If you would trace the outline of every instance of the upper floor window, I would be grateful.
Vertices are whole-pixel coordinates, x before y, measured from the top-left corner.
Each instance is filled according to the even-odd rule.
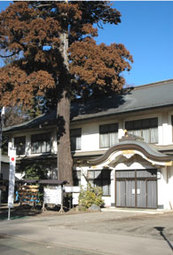
[[[32,154],[46,153],[51,152],[51,137],[50,133],[45,133],[43,134],[36,134],[31,136],[31,150]]]
[[[24,155],[25,153],[26,140],[25,136],[20,136],[22,137],[15,137],[14,140],[14,146],[16,149],[16,154],[19,155]]]
[[[73,151],[82,149],[81,148],[81,128],[76,128],[78,129],[71,129],[70,133],[71,141],[71,150]]]
[[[100,148],[105,148],[114,146],[118,141],[118,124],[116,123],[114,124],[109,124],[101,125],[100,128],[99,132],[100,134]]]
[[[147,119],[142,119],[138,120],[128,121],[125,123],[125,127],[129,133],[133,134],[134,135],[139,136],[143,138],[145,142],[150,143],[158,143],[158,119],[156,118],[151,118]]]

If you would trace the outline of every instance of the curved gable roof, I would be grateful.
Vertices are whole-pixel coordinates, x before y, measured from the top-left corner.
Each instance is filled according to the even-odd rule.
[[[169,162],[173,160],[173,157],[169,156],[159,152],[157,149],[150,145],[144,142],[132,140],[130,139],[128,140],[120,142],[119,143],[107,150],[107,152],[103,155],[95,159],[88,161],[89,165],[98,165],[106,161],[112,153],[119,151],[132,150],[138,151],[140,152],[148,158],[148,159],[159,162]]]

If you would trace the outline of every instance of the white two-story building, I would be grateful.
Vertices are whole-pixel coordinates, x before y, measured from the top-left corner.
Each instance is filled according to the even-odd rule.
[[[86,103],[76,102],[72,104],[71,113],[71,144],[74,163],[74,185],[81,185],[87,187],[87,182],[101,187],[103,191],[103,197],[106,207],[121,207],[144,208],[173,209],[173,79],[155,83],[127,89],[120,95],[114,95],[98,99],[93,99]],[[57,143],[56,118],[56,112],[51,112],[23,124],[7,128],[3,132],[10,137],[11,141],[17,149],[17,154],[18,162],[24,162],[27,164],[40,163],[47,170],[49,178],[56,178],[57,167],[56,156],[58,148]]]

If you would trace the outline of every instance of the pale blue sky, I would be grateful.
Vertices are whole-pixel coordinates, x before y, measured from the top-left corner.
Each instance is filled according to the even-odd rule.
[[[132,70],[128,73],[124,73],[124,76],[128,85],[136,86],[168,79],[173,79],[173,5],[173,1],[114,1],[112,6],[119,10],[122,15],[120,24],[116,26],[112,25],[105,25],[103,30],[99,32],[99,37],[95,40],[99,43],[103,42],[109,44],[115,42],[124,44],[133,56],[134,62],[132,65]],[[5,9],[10,3],[6,1],[0,1],[0,10]]]

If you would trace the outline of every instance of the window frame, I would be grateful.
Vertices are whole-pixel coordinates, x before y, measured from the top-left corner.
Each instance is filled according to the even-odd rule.
[[[51,134],[50,132],[48,133],[43,133],[39,134],[41,133],[33,134],[31,136],[31,154],[46,154],[51,153],[52,143],[51,138]],[[37,149],[33,149],[33,143],[38,143],[38,147]],[[43,143],[46,143],[46,147],[46,151],[43,150],[43,146],[45,146]],[[42,137],[44,137],[47,139],[42,139]],[[35,141],[32,140],[36,139],[35,140]],[[37,139],[34,138],[36,137]],[[48,147],[50,148],[47,148]]]
[[[115,145],[118,141],[117,142],[118,138],[118,133],[119,125],[118,123],[106,123],[108,124],[99,125],[99,148],[103,149],[104,148],[109,148]],[[108,146],[105,146],[100,143],[102,143],[101,140],[101,135],[102,135],[105,134],[109,137],[107,138],[108,140]],[[114,142],[116,143],[112,145],[111,142],[111,134],[113,134],[117,135],[117,137],[115,137],[116,142]]]
[[[159,139],[158,130],[158,117],[152,117],[154,118],[137,119],[133,120],[125,121],[125,128],[129,133],[134,134],[135,131],[139,131],[140,133],[141,134],[137,135],[143,138],[145,142],[152,144],[157,144]],[[152,137],[151,133],[153,129],[157,129],[157,136],[155,141],[152,141]],[[144,134],[144,130],[148,130],[149,132],[149,141],[146,141],[147,138],[146,138]]]
[[[71,151],[77,151],[81,150],[81,144],[82,132],[82,128],[74,128],[70,130],[70,139],[71,147]],[[77,144],[77,139],[79,139],[79,144]],[[74,142],[73,140],[74,138]],[[77,146],[78,145],[80,146]]]

